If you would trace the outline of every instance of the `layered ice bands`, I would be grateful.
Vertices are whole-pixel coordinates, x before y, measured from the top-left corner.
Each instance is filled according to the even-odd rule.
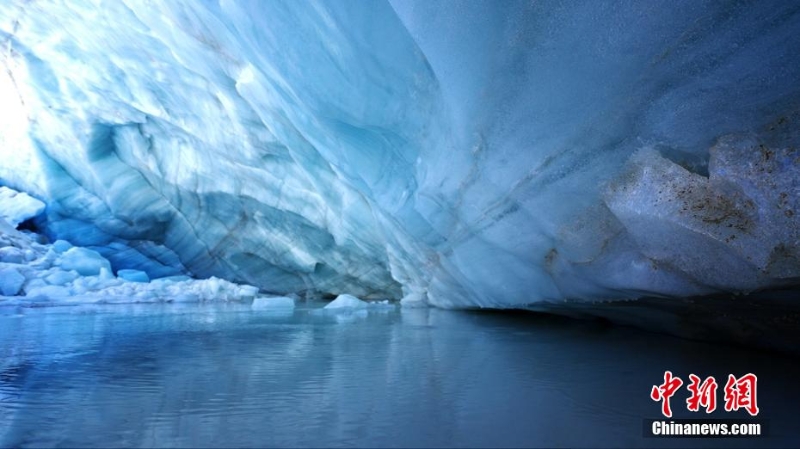
[[[126,283],[185,274],[251,284],[273,294],[310,293],[396,299],[445,307],[521,307],[539,302],[604,300],[652,295],[680,296],[798,284],[800,280],[800,171],[798,121],[800,99],[800,5],[787,2],[458,2],[134,1],[69,1],[0,3],[0,182],[41,200],[48,206],[34,223],[51,237],[97,252]]]
[[[236,284],[216,278],[198,280],[183,276],[164,277],[150,282],[145,273],[137,270],[125,269],[119,270],[115,276],[108,261],[97,252],[84,248],[74,246],[60,239],[52,244],[40,243],[38,235],[26,230],[22,231],[15,230],[6,220],[0,218],[0,305],[21,305],[31,307],[53,305],[96,303],[160,303],[222,301],[248,301],[257,296],[258,287]]]

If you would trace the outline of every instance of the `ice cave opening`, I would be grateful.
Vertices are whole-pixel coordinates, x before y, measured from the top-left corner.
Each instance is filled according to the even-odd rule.
[[[800,447],[797,420],[800,337],[800,3],[783,0],[302,0],[1,0],[0,5],[0,447]]]
[[[121,0],[105,2],[2,2],[0,14],[0,305],[98,302],[252,300],[263,306],[311,297],[340,298],[331,304],[372,305],[390,300],[411,307],[525,309],[610,319],[695,336],[714,335],[797,351],[794,343],[776,343],[781,335],[794,335],[800,312],[800,94],[800,4],[779,1],[737,2],[562,2],[332,2],[230,1],[210,2]]]

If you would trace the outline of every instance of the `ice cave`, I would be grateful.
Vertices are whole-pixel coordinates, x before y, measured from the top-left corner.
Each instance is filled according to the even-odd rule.
[[[0,8],[0,328],[0,419],[0,446],[92,445],[79,438],[25,440],[34,431],[14,420],[19,408],[5,409],[5,374],[23,366],[26,313],[52,316],[96,306],[114,316],[175,316],[158,308],[224,307],[277,320],[294,320],[310,306],[318,318],[345,325],[402,315],[418,324],[484,320],[535,320],[517,327],[524,334],[548,319],[622,324],[698,340],[737,345],[797,357],[800,344],[800,1],[694,0],[663,1],[318,0],[4,0]],[[401,445],[584,445],[583,439],[454,440],[392,440]],[[247,439],[158,439],[102,440],[102,444],[145,446],[260,446]],[[383,440],[260,440],[266,445],[387,445]],[[53,331],[29,337],[43,345]],[[800,442],[797,433],[775,443]],[[73,349],[90,344],[76,337]]]

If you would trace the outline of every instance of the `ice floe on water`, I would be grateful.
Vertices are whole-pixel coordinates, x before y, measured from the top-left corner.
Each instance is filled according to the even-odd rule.
[[[366,308],[368,304],[360,299],[348,294],[341,294],[336,299],[325,306],[325,309],[359,309]]]
[[[295,306],[295,300],[292,298],[284,296],[279,296],[275,297],[261,297],[255,298],[251,306],[253,310],[293,310]]]

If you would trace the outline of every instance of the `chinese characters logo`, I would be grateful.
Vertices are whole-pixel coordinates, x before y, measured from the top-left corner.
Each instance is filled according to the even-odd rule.
[[[738,378],[730,373],[724,388],[724,408],[726,412],[736,411],[741,408],[745,410],[752,416],[756,416],[759,412],[757,404],[757,375],[749,373]],[[691,396],[686,400],[687,410],[697,412],[703,407],[707,413],[712,413],[717,407],[717,393],[718,385],[714,377],[710,376],[701,381],[701,377],[690,373],[687,387]],[[668,418],[672,417],[672,412],[670,400],[684,383],[682,379],[676,376],[670,371],[664,371],[664,382],[660,385],[653,385],[650,396],[653,401],[661,402],[662,414]]]

